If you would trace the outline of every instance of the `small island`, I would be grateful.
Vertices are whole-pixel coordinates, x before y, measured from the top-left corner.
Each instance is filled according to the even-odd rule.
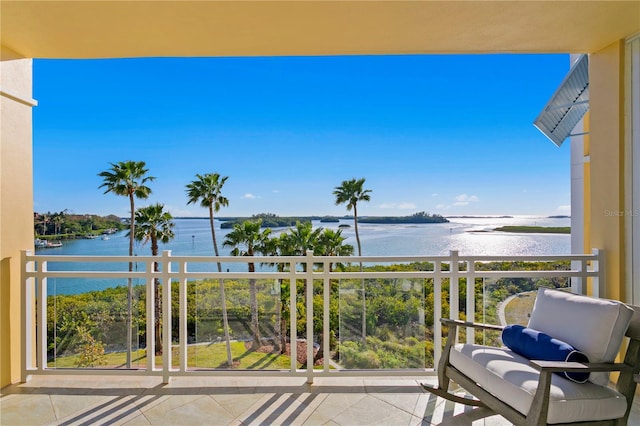
[[[396,217],[392,216],[370,217],[363,217],[358,219],[358,223],[381,224],[412,224],[435,223],[448,223],[449,220],[438,214],[430,214],[423,211],[414,214],[410,216],[404,216]]]
[[[494,231],[506,232],[519,233],[545,233],[566,234],[570,234],[572,229],[568,226],[564,227],[554,227],[532,226],[502,226],[504,227],[495,228]]]

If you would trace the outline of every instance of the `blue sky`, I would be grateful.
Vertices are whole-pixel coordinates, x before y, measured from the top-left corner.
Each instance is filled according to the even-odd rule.
[[[219,212],[220,216],[249,215],[266,212],[282,215],[346,215],[346,207],[335,205],[332,190],[345,179],[366,177],[366,188],[372,190],[370,202],[359,205],[360,215],[406,215],[421,211],[446,215],[475,214],[521,214],[544,215],[569,214],[570,192],[569,143],[557,148],[531,124],[569,70],[569,55],[417,55],[387,56],[244,58],[160,58],[105,60],[34,60],[34,96],[40,104],[34,109],[34,164],[35,210],[129,216],[127,199],[102,192],[97,174],[109,168],[109,163],[128,160],[145,161],[155,179],[150,199],[137,201],[137,207],[154,202],[164,203],[174,216],[206,216],[206,210],[196,205],[186,205],[185,186],[198,173],[216,172],[229,177],[223,191],[230,205]]]

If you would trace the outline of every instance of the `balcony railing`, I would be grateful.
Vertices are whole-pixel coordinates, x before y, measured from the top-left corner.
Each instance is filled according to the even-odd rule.
[[[136,374],[161,375],[166,383],[173,375],[282,375],[305,376],[310,384],[315,376],[340,375],[432,375],[441,353],[444,333],[438,320],[441,316],[478,322],[525,321],[533,299],[530,293],[540,286],[566,287],[577,293],[602,294],[601,263],[603,254],[595,249],[592,254],[557,256],[460,256],[456,250],[445,256],[352,257],[302,256],[264,257],[208,257],[174,256],[167,250],[160,256],[51,256],[22,252],[23,358],[22,378],[35,374]],[[460,337],[471,343],[499,337],[467,333]],[[257,272],[236,272],[247,267],[252,261]],[[507,297],[519,303],[506,303]]]

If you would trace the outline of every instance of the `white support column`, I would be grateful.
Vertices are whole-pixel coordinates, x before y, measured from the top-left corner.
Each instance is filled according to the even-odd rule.
[[[585,200],[584,193],[585,189],[584,174],[585,161],[584,148],[584,135],[570,136],[570,175],[571,179],[570,183],[571,199],[571,254],[584,254],[585,248],[584,233],[585,221],[584,206]],[[577,277],[571,277],[571,287],[573,292],[582,293],[583,282]],[[582,134],[589,129],[585,129],[584,118],[576,126],[572,133],[577,134]],[[570,67],[583,55],[573,53],[570,57]],[[572,262],[571,268],[574,269],[580,266]]]

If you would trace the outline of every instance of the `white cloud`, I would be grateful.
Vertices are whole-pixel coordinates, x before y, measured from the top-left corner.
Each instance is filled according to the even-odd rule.
[[[251,193],[247,193],[242,196],[243,199],[253,199],[260,198],[255,195]]]
[[[436,197],[440,195],[438,193],[434,193],[433,192],[432,197]]]
[[[275,193],[279,193],[280,191],[276,189],[275,189],[271,192]]]
[[[443,204],[439,204],[434,207],[438,210],[445,210],[449,208],[450,206]]]
[[[461,194],[455,197],[456,203],[455,201],[453,205],[458,206],[464,206],[469,204],[473,202],[474,203],[479,201],[478,197],[474,195],[469,195],[465,193],[466,194]]]
[[[557,211],[561,212],[570,213],[571,211],[571,205],[561,205],[557,207]]]
[[[392,209],[396,207],[396,204],[394,203],[384,203],[377,206],[381,209]]]

